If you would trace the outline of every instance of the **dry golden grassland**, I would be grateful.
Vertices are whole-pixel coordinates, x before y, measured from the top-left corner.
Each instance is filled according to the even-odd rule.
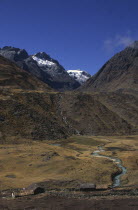
[[[113,157],[117,157],[122,160],[122,165],[126,167],[127,168],[127,172],[126,175],[122,176],[122,185],[128,186],[133,185],[138,185],[138,136],[126,136],[122,137],[112,137],[111,139],[108,137],[106,138],[111,140],[111,142],[110,143],[105,145],[105,149],[108,150],[102,154],[108,155]],[[109,150],[111,151],[108,151]]]
[[[73,136],[66,140],[54,141],[32,142],[23,144],[13,145],[0,145],[0,190],[12,188],[25,187],[33,183],[50,180],[62,180],[66,181],[71,180],[77,180],[83,182],[91,182],[99,185],[103,184],[110,185],[112,184],[111,174],[115,173],[118,168],[112,161],[105,158],[100,158],[92,156],[91,153],[96,150],[98,145],[103,145],[104,143],[107,150],[111,147],[112,151],[107,151],[103,153],[122,159],[124,167],[127,167],[128,173],[122,177],[122,184],[126,185],[138,184],[138,179],[137,181],[138,173],[138,154],[137,150],[138,146],[138,136],[122,137],[103,137]],[[115,146],[118,149],[114,149]]]

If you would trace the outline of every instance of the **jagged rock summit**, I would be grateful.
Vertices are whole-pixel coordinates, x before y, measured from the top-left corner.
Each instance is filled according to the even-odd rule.
[[[31,73],[41,80],[46,83],[51,87],[59,91],[72,90],[73,90],[80,86],[80,85],[81,84],[71,77],[69,75],[63,67],[59,63],[59,62],[53,59],[48,55],[44,52],[40,52],[35,54],[36,55],[28,55],[27,51],[26,50],[8,46],[7,46],[0,49],[0,55],[1,55],[16,63],[18,66],[27,71]]]
[[[91,77],[91,75],[85,71],[79,70],[80,69],[76,70],[67,70],[68,74],[78,82],[82,85],[84,83]]]
[[[121,89],[125,89],[138,90],[138,41],[135,41],[134,43],[129,46],[119,53],[118,53],[105,63],[101,69],[83,85],[80,89],[86,91],[115,91]]]
[[[29,57],[28,52],[27,54],[26,50],[13,47],[9,46],[4,46],[6,47],[0,48],[0,52],[1,52],[0,54],[4,57],[6,57],[10,60],[15,61],[19,61],[25,59]]]

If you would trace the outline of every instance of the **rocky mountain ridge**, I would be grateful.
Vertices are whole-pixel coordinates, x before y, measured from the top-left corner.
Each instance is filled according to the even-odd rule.
[[[138,41],[135,41],[134,43],[119,53],[118,53],[105,63],[101,69],[84,84],[84,86],[80,87],[80,90],[83,91],[115,91],[121,89],[125,89],[138,90]]]
[[[16,48],[8,46],[7,46],[0,49],[0,55],[1,55],[14,62],[21,68],[29,72],[35,76],[42,81],[49,85],[50,87],[55,89],[59,91],[69,90],[73,90],[80,86],[79,82],[76,81],[76,80],[69,76],[69,75],[66,71],[59,63],[59,62],[53,59],[48,55],[44,52],[40,52],[34,55],[28,55],[28,53],[23,49]]]

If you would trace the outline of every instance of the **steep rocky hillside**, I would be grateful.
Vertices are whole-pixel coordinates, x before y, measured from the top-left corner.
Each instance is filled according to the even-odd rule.
[[[1,49],[0,50],[0,55],[1,55],[9,59],[17,64],[18,66],[34,75],[41,80],[47,84],[51,87],[55,89],[60,91],[71,90],[75,89],[80,86],[80,85],[81,84],[71,77],[69,75],[65,70],[59,63],[59,62],[53,59],[48,55],[44,52],[40,52],[34,55],[28,55],[28,54],[25,50],[17,48],[11,47],[5,47]]]
[[[15,91],[1,91],[0,98],[0,142],[12,142],[16,143],[24,141],[35,140],[41,140],[56,139],[65,138],[73,132],[68,127],[63,121],[62,116],[58,112],[58,94],[36,91],[29,91],[31,92],[23,91],[19,91],[21,92]]]
[[[113,98],[116,96],[109,95],[103,96],[99,95],[85,94],[80,93],[76,94],[64,94],[51,92],[37,91],[18,90],[8,91],[2,90],[0,96],[0,142],[3,143],[12,143],[12,142],[16,143],[26,141],[24,142],[35,140],[51,140],[65,138],[73,134],[88,135],[119,135],[138,134],[138,117],[137,115],[138,111],[136,98],[132,95],[129,99],[129,104],[127,99],[128,95],[117,95],[117,100]],[[134,103],[134,107],[131,103],[132,100]],[[120,109],[117,107],[120,106]]]
[[[64,118],[67,124],[71,125],[75,129],[77,133],[83,135],[83,134],[96,135],[105,135],[134,134],[138,132],[138,98],[133,95],[121,93],[101,94],[100,93],[96,94],[91,94],[81,93],[71,94],[67,93],[60,97],[61,108]]]
[[[55,92],[49,87],[45,84],[27,72],[19,68],[15,64],[8,60],[0,56],[0,142],[22,142],[24,138],[25,140],[34,139],[38,140],[47,139],[53,139],[64,138],[70,134],[71,132],[63,121],[62,117],[58,111],[58,102],[59,94]]]
[[[137,41],[133,43],[133,44],[114,56],[106,63],[104,65],[99,71],[84,84],[85,85],[80,88],[80,90],[85,91],[114,91],[120,89],[125,89],[138,90],[138,41]]]

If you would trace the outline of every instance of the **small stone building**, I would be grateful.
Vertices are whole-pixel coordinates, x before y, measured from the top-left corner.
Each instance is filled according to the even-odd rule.
[[[86,184],[81,184],[80,187],[80,191],[92,191],[96,189],[96,185],[92,183],[84,183]]]
[[[31,185],[26,188],[24,188],[18,192],[13,192],[12,195],[13,199],[15,197],[20,197],[30,195],[34,195],[42,193],[46,192],[45,191],[45,189],[41,187],[36,184],[33,184]]]
[[[33,184],[31,185],[24,189],[24,190],[28,191],[32,191],[34,195],[42,193],[46,192],[45,191],[45,189],[36,184]]]

